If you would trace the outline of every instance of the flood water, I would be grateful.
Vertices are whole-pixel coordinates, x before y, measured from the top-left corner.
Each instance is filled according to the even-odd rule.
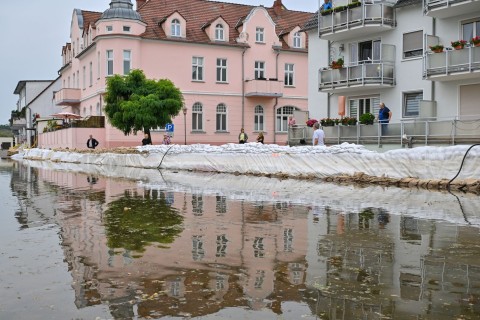
[[[478,196],[391,188],[363,188],[253,177],[125,169],[124,173],[91,166],[54,165],[0,160],[0,200],[3,205],[0,217],[0,319],[338,319],[480,319],[480,202]]]

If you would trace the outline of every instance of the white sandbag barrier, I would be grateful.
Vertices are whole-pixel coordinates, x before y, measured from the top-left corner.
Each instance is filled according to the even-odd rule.
[[[344,143],[340,145],[325,147],[314,147],[310,146],[292,147],[269,144],[248,143],[243,145],[237,144],[226,144],[221,146],[199,145],[156,145],[133,148],[87,151],[32,149],[26,149],[13,156],[13,159],[25,159],[60,162],[143,168],[158,168],[174,170],[188,170],[212,172],[263,175],[277,175],[294,178],[324,178],[342,175],[352,176],[361,172],[367,176],[400,179],[404,178],[450,180],[458,173],[465,154],[470,146],[462,145],[447,147],[419,147],[411,149],[398,149],[382,153],[371,151],[360,145]],[[480,180],[480,146],[470,149],[456,181],[465,181]]]

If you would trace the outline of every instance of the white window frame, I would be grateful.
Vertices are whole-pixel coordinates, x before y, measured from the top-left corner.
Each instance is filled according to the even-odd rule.
[[[196,56],[192,57],[192,81],[204,81],[204,58],[202,57],[201,57]]]
[[[123,50],[123,74],[126,75],[131,71],[131,50]]]
[[[107,25],[106,28],[106,32],[108,33],[113,32],[113,26],[111,25]]]
[[[293,115],[293,114],[296,109],[295,107],[291,106],[284,106],[279,108],[278,108],[276,112],[276,129],[275,127],[276,132],[288,132],[288,117]]]
[[[114,51],[112,50],[106,50],[106,76],[112,76],[114,73]]]
[[[300,32],[295,32],[293,36],[293,47],[296,48],[302,48],[302,40]]]
[[[180,20],[176,19],[173,19],[171,23],[171,36],[174,37],[181,37],[181,25]]]
[[[126,25],[124,25],[123,28],[123,32],[125,32],[130,33],[131,31],[131,27]]]
[[[219,132],[226,132],[227,130],[227,106],[223,103],[221,103],[217,105],[216,110],[216,131]]]
[[[285,63],[285,68],[284,73],[285,71],[284,81],[284,85],[293,87],[294,86],[294,82],[295,76],[294,78],[295,73],[294,68],[295,67],[294,64],[290,63]]]
[[[403,33],[402,44],[402,59],[410,59],[424,56],[423,55],[423,38],[424,40],[423,29],[414,31]]]
[[[370,96],[364,96],[352,97],[348,99],[348,115],[357,119],[358,120],[361,115],[368,112],[373,114],[374,116],[378,117],[379,110],[380,96],[376,95]],[[368,99],[368,104],[367,102]]]
[[[89,86],[91,87],[93,84],[93,63],[94,62],[90,61],[89,66]]]
[[[216,69],[216,81],[222,83],[227,83],[227,59],[223,58],[217,58]]]
[[[265,43],[265,41],[264,28],[260,27],[256,27],[256,42],[259,43]]]
[[[259,105],[256,105],[254,109],[254,131],[265,131],[265,117],[264,110],[263,106]]]
[[[423,91],[412,91],[408,92],[403,92],[403,107],[402,105],[403,113],[403,117],[408,118],[414,118],[419,116],[420,111],[419,109],[420,101],[423,100]]]
[[[463,40],[470,41],[473,37],[480,36],[480,19],[478,16],[477,18],[466,20],[461,22],[460,36]],[[468,24],[472,24],[472,37],[468,36],[469,37],[465,37],[464,30],[464,26]]]
[[[218,41],[225,41],[225,35],[224,28],[222,24],[217,24],[215,28],[215,40]]]
[[[203,106],[201,103],[197,102],[192,106],[192,131],[203,131]]]
[[[265,62],[263,61],[255,61],[254,70],[254,77],[256,80],[261,79],[266,79],[265,73],[266,75],[265,68]]]

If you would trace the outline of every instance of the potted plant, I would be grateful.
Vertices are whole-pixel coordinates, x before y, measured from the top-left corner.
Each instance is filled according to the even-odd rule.
[[[443,52],[444,48],[444,46],[440,44],[436,45],[430,46],[429,47],[432,52],[439,53]]]
[[[338,12],[345,11],[347,8],[347,6],[345,6],[341,5],[341,6],[334,7],[333,10],[334,12]]]
[[[344,63],[344,62],[343,58],[339,58],[339,59],[332,61],[330,67],[333,69],[339,69],[343,67]]]
[[[456,49],[457,50],[463,49],[467,42],[468,41],[462,40],[458,40],[456,41],[452,41],[451,43],[452,47]]]
[[[330,8],[330,9],[323,10],[320,12],[322,16],[330,15],[333,11],[334,10]]]
[[[375,116],[371,113],[363,113],[359,118],[359,122],[362,124],[368,125],[372,125],[375,119]]]
[[[348,8],[351,8],[349,9],[361,6],[361,2],[359,1],[354,1],[348,4]]]
[[[334,126],[334,120],[330,118],[323,118],[325,119],[321,119],[320,124],[323,126]]]
[[[474,47],[480,46],[480,36],[475,36],[477,37],[472,38],[470,42],[470,44],[476,46]]]
[[[319,122],[315,119],[309,119],[306,121],[306,125],[309,127],[313,127],[314,123]]]

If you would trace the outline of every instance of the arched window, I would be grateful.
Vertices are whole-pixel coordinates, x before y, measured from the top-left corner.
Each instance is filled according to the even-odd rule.
[[[223,25],[221,24],[217,24],[215,28],[215,40],[219,41],[223,41],[225,40],[224,29]]]
[[[203,107],[201,103],[197,102],[192,106],[192,131],[202,131],[203,129]]]
[[[89,112],[90,110],[89,114],[90,116],[93,115],[93,108],[90,104],[90,108]]]
[[[225,104],[219,104],[216,109],[216,130],[219,131],[226,131],[227,129],[227,108]]]
[[[97,102],[96,109],[96,114],[97,116],[101,116],[101,113],[100,104],[101,103]]]
[[[180,37],[181,35],[181,25],[179,20],[177,19],[173,19],[171,23],[171,35],[176,37]]]
[[[293,115],[293,111],[296,109],[292,106],[285,106],[278,109],[277,108],[276,123],[276,132],[287,132],[288,130],[288,116]]]
[[[295,32],[293,38],[293,47],[296,48],[300,48],[302,47],[301,38],[301,34],[299,32]]]
[[[258,105],[257,105],[254,110],[254,131],[264,131],[264,109],[262,106]]]

